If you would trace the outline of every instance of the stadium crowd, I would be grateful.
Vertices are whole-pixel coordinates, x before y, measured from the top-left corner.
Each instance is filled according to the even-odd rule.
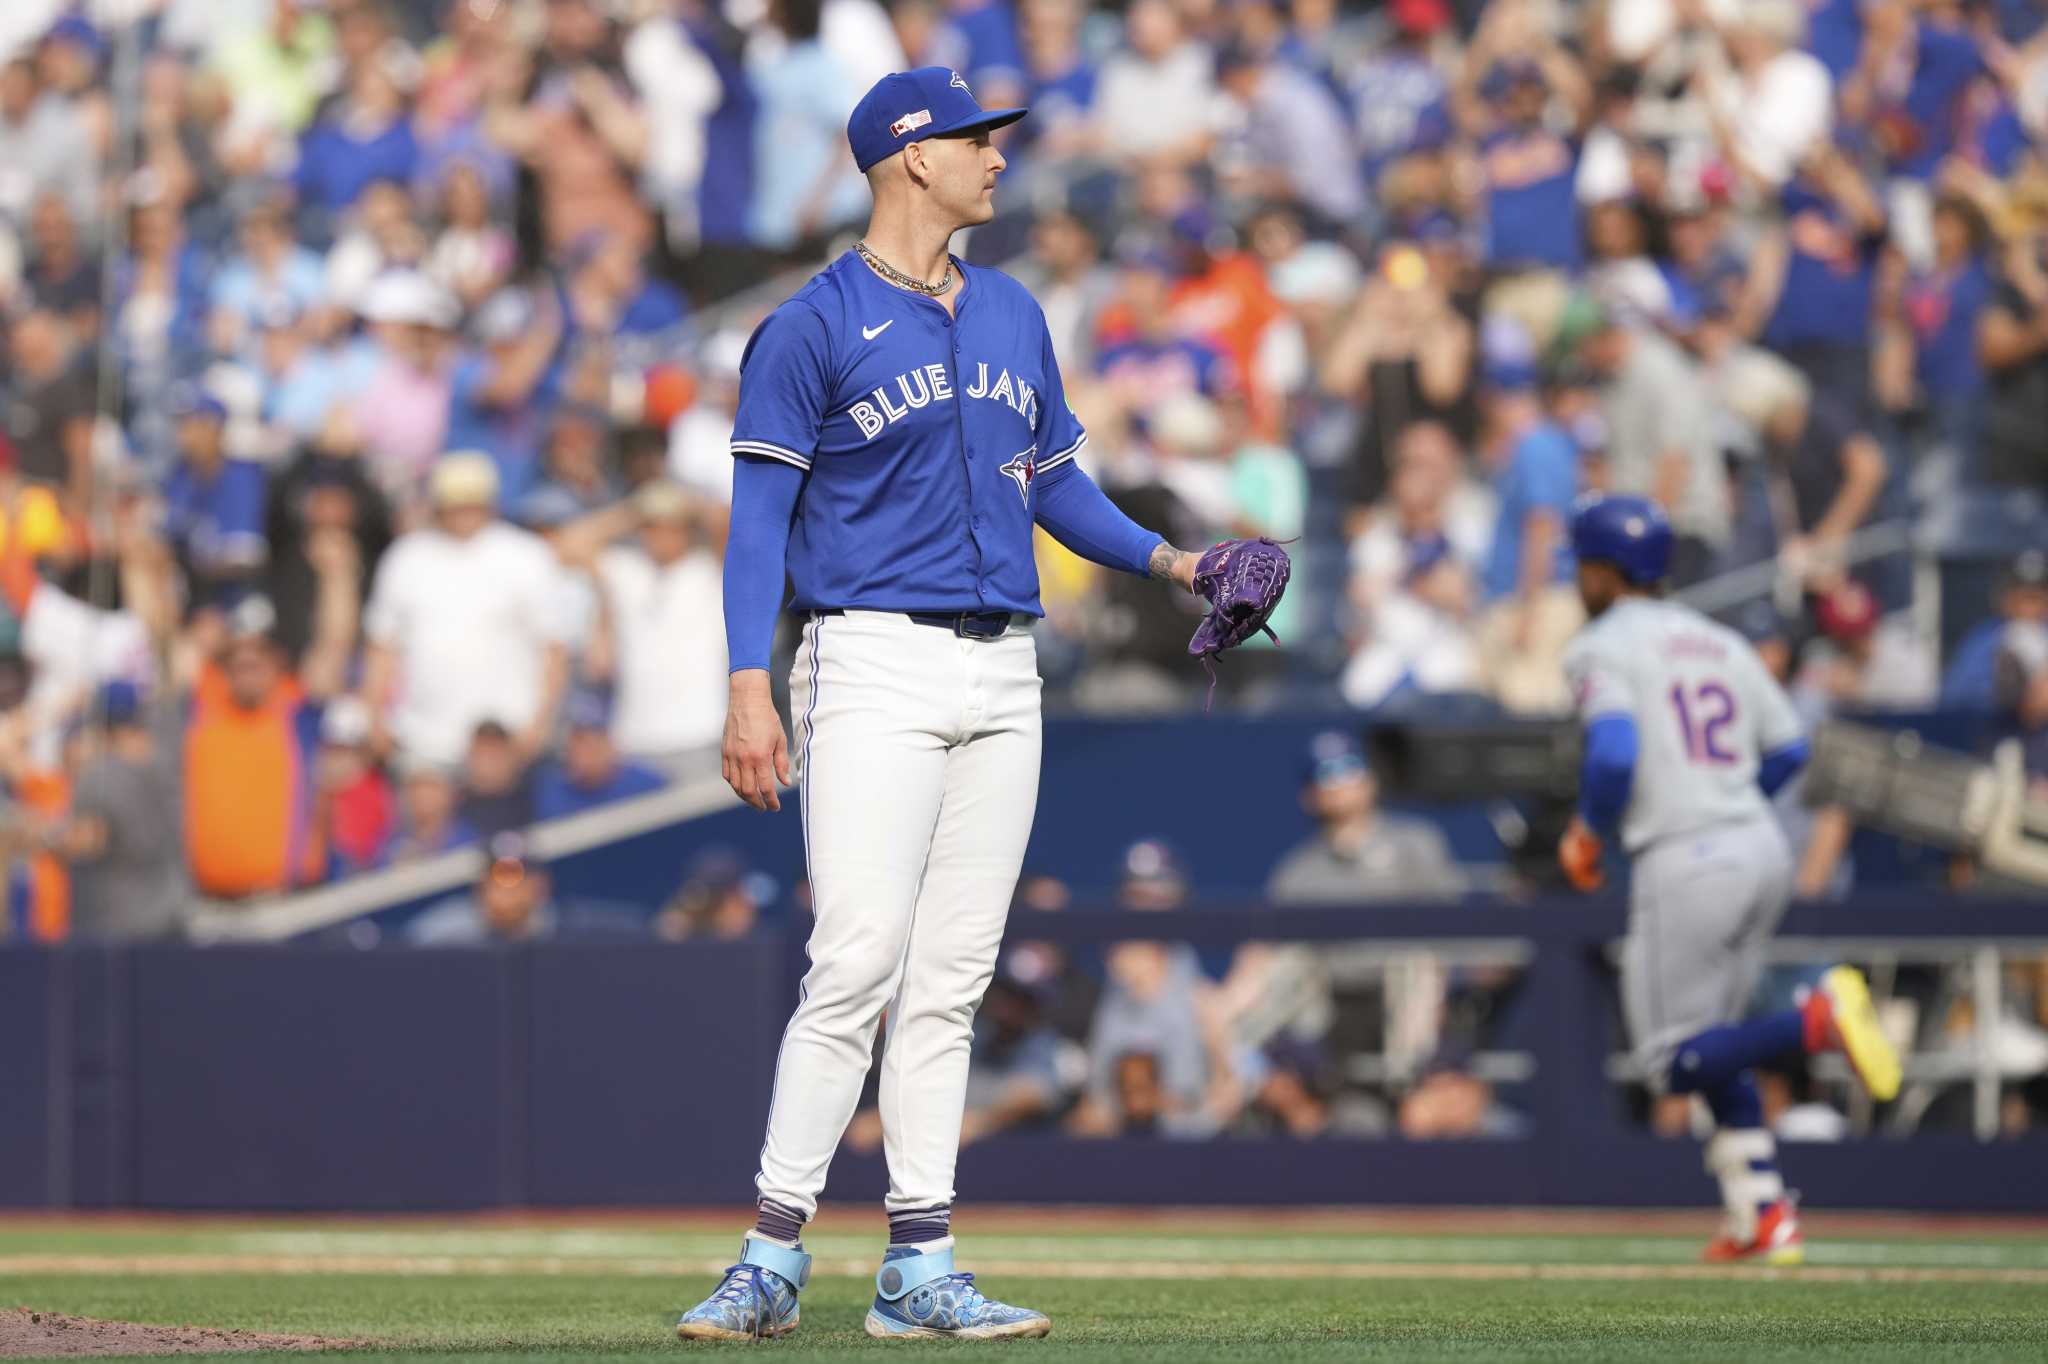
[[[1584,489],[1650,492],[1680,528],[1678,588],[1750,583],[1714,597],[1797,684],[1807,707],[1998,706],[2048,772],[2048,564],[2016,554],[1991,614],[1943,666],[1901,542],[1991,555],[2048,542],[2048,164],[2048,11],[2026,0],[1383,0],[1131,0],[1119,10],[1063,0],[14,0],[0,9],[0,587],[0,752],[12,935],[147,938],[170,930],[185,900],[255,897],[479,841],[715,769],[724,698],[719,577],[739,355],[756,320],[859,228],[866,196],[844,148],[844,115],[878,74],[919,63],[952,65],[988,104],[1029,103],[1033,116],[1006,132],[1002,213],[964,248],[1023,277],[1045,307],[1095,475],[1130,513],[1185,544],[1250,532],[1299,541],[1279,650],[1245,651],[1224,671],[1227,704],[1557,711],[1566,701],[1557,657],[1579,619],[1561,523]],[[1096,713],[1199,706],[1185,643],[1195,621],[1043,543],[1044,661],[1053,703]]]

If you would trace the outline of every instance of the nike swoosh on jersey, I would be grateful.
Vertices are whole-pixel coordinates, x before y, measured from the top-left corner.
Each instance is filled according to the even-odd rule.
[[[872,340],[893,324],[894,319],[890,319],[879,325],[871,328],[864,326],[861,329],[864,340]]]

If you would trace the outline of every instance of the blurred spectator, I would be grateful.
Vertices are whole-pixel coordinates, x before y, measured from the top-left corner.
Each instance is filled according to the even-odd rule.
[[[1315,224],[1336,230],[1346,228],[1364,211],[1365,193],[1348,129],[1329,87],[1299,67],[1241,44],[1227,45],[1217,56],[1217,74],[1224,94],[1236,104],[1241,125],[1226,135],[1218,149],[1225,187],[1246,198],[1289,200],[1303,209]]]
[[[1792,523],[1776,527],[1775,550],[1789,574],[1800,575],[1837,573],[1844,563],[1847,537],[1874,516],[1889,476],[1884,451],[1848,408],[1814,389],[1794,367],[1764,351],[1751,349],[1732,358],[1723,368],[1723,402],[1760,437],[1769,477],[1784,487],[1785,496],[1773,497],[1772,506],[1788,506]]]
[[[418,165],[419,151],[406,102],[417,77],[417,57],[395,44],[355,67],[341,96],[307,129],[300,142],[293,184],[302,207],[320,222],[332,221],[353,205],[368,185],[379,180],[409,185]]]
[[[1071,1043],[1064,1042],[1045,1019],[1046,985],[1001,964],[976,1016],[961,1140],[965,1144],[1011,1129],[1032,1127],[1057,1117],[1066,1107],[1085,1072],[1085,1061]]]
[[[1465,55],[1456,105],[1467,133],[1477,143],[1486,229],[1485,261],[1492,271],[1506,276],[1493,286],[1492,307],[1522,312],[1506,295],[1523,300],[1553,295],[1561,284],[1553,272],[1577,270],[1583,255],[1574,191],[1581,144],[1579,130],[1591,111],[1592,91],[1583,72],[1561,49],[1534,5],[1513,2],[1489,5]],[[1556,127],[1548,116],[1555,100],[1567,113]],[[1541,338],[1547,329],[1530,323],[1530,330]]]
[[[97,399],[93,378],[84,369],[72,327],[57,312],[36,308],[19,315],[10,331],[7,424],[24,477],[75,494],[82,489],[89,474],[92,432]]]
[[[655,919],[655,935],[670,942],[697,939],[727,942],[748,938],[757,930],[763,905],[774,893],[774,880],[756,872],[750,872],[737,854],[726,848],[712,847],[694,857],[684,883]]]
[[[1879,268],[1887,242],[1887,220],[1882,206],[1856,165],[1839,148],[1819,146],[1784,187],[1780,200],[1782,224],[1771,227],[1752,253],[1747,284],[1738,306],[1738,326],[1798,367],[1817,389],[1834,395],[1863,421],[1871,401],[1871,347]]]
[[[1470,1069],[1470,1058],[1452,1050],[1435,1057],[1416,1084],[1402,1097],[1398,1112],[1399,1135],[1408,1140],[1432,1140],[1473,1138],[1495,1140],[1520,1138],[1527,1134],[1527,1121],[1497,1100],[1492,1085]]]
[[[1373,509],[1351,547],[1351,602],[1358,614],[1359,637],[1340,683],[1346,700],[1367,709],[1413,690],[1423,694],[1475,691],[1480,675],[1472,622],[1477,593],[1472,566],[1479,562],[1494,515],[1489,498],[1461,477],[1459,454],[1448,431],[1432,421],[1409,425],[1399,441],[1386,504]]]
[[[555,939],[630,940],[644,936],[646,927],[621,907],[605,904],[555,901],[550,873],[534,856],[524,837],[506,832],[490,841],[485,867],[474,887],[467,893],[446,899],[424,910],[405,927],[405,938],[411,945],[425,947],[475,946]]]
[[[0,66],[0,165],[8,169],[0,181],[0,217],[25,225],[36,198],[47,191],[60,194],[76,222],[94,222],[98,196],[99,159],[82,113],[55,92],[44,90],[33,59],[20,55]]]
[[[369,286],[358,311],[368,328],[372,358],[355,404],[354,423],[371,476],[402,506],[415,500],[432,462],[445,450],[451,398],[451,336],[459,313],[455,300],[423,274],[409,270],[388,272]]]
[[[757,245],[785,251],[855,218],[866,206],[865,187],[845,152],[845,122],[865,88],[820,38],[820,0],[770,0],[769,18],[781,41],[750,52],[748,66],[759,111],[755,134],[755,179],[748,234]]]
[[[1203,973],[1191,946],[1157,941],[1129,940],[1117,943],[1105,953],[1108,980],[1087,1043],[1090,1071],[1084,1096],[1073,1117],[1073,1130],[1090,1136],[1134,1132],[1189,1137],[1210,1135],[1235,1114],[1240,1098],[1216,1007],[1215,987]],[[1176,855],[1162,842],[1145,839],[1127,851],[1118,902],[1127,909],[1168,912],[1185,902],[1187,891],[1186,875]]]
[[[1376,500],[1384,488],[1402,433],[1415,422],[1439,422],[1457,437],[1470,435],[1474,428],[1471,395],[1476,343],[1474,324],[1452,292],[1458,281],[1445,276],[1432,254],[1413,241],[1395,240],[1381,250],[1378,271],[1362,290],[1321,357],[1319,379],[1325,394],[1364,405],[1363,419],[1350,470],[1349,499],[1356,504]]]
[[[1941,682],[1939,698],[1941,706],[1991,711],[1997,703],[2000,657],[2008,651],[2008,643],[2048,629],[2048,554],[2036,548],[2017,555],[2003,573],[1994,603],[1995,616],[1978,624],[1957,647]]]
[[[534,785],[533,814],[542,820],[560,817],[660,789],[665,782],[660,772],[643,764],[622,760],[612,737],[613,719],[610,697],[590,688],[572,693],[565,706],[566,732],[559,759],[541,768]]]
[[[1454,896],[1464,892],[1464,880],[1442,835],[1432,823],[1381,813],[1377,807],[1378,788],[1355,738],[1331,730],[1316,737],[1304,773],[1302,804],[1318,825],[1318,833],[1283,856],[1268,881],[1267,894],[1276,904],[1349,903],[1358,901]]]
[[[717,750],[724,723],[726,661],[721,630],[706,630],[706,621],[717,624],[722,608],[722,562],[703,539],[700,507],[675,483],[656,482],[639,489],[621,516],[598,523],[594,529],[608,541],[611,527],[621,524],[637,529],[635,540],[612,544],[596,553],[594,563],[614,640],[616,699],[612,734],[620,749],[636,761],[651,764],[682,780],[717,770]]]
[[[1739,172],[1768,190],[1782,185],[1827,137],[1832,117],[1832,84],[1826,66],[1800,47],[1807,36],[1807,16],[1799,0],[1744,0],[1744,4],[1729,7],[1731,17],[1715,26],[1722,45],[1713,50],[1702,79],[1717,141]]]
[[[242,218],[239,228],[239,251],[230,257],[214,277],[210,295],[209,339],[216,354],[233,355],[254,351],[260,319],[275,312],[295,317],[322,306],[326,300],[326,274],[322,255],[295,239],[288,204],[281,196],[256,203]]]
[[[2007,249],[2002,279],[1979,317],[1975,339],[1987,386],[1983,408],[1983,476],[1992,483],[2038,491],[2048,489],[2048,459],[2043,456],[2039,417],[2048,407],[2048,274],[2043,273],[2040,238],[2022,235]]]
[[[1601,381],[1607,444],[1585,481],[1599,490],[1651,496],[1670,513],[1675,536],[1669,579],[1680,588],[1702,580],[1730,537],[1730,515],[1726,473],[1714,433],[1710,394],[1698,367],[1680,348],[1651,329],[1629,327],[1597,302],[1583,296],[1574,300],[1560,324],[1560,344],[1567,354],[1576,353]]]
[[[1796,686],[1818,692],[1839,710],[1915,710],[1927,707],[1935,699],[1936,683],[1928,651],[1920,647],[1907,620],[1882,620],[1878,602],[1868,587],[1854,578],[1844,578],[1816,599],[1813,613],[1822,636],[1803,655]]]
[[[263,467],[249,460],[229,458],[224,447],[228,410],[218,397],[196,388],[179,397],[171,411],[177,426],[178,456],[164,480],[166,532],[185,572],[190,594],[198,605],[231,606],[263,571],[268,548],[265,536],[266,478]]]
[[[1089,224],[1069,211],[1054,211],[1038,215],[1033,224],[1030,254],[1018,263],[1015,274],[1027,286],[1046,317],[1056,359],[1064,375],[1083,375],[1094,370],[1093,340],[1097,316],[1108,305],[1117,287],[1114,273],[1101,262],[1098,239]],[[1059,5],[1072,0],[1050,0]]]
[[[487,843],[503,833],[522,831],[536,819],[536,779],[526,756],[504,725],[492,719],[476,725],[463,759],[460,819]]]
[[[521,290],[505,290],[492,297],[478,312],[474,327],[482,348],[459,359],[452,373],[450,411],[445,435],[450,448],[480,450],[494,461],[505,496],[515,502],[536,479],[548,415],[559,396],[548,381],[562,340],[562,316],[552,290],[533,295]]]
[[[1585,620],[1574,584],[1566,527],[1579,487],[1578,452],[1570,437],[1549,419],[1539,396],[1533,352],[1518,325],[1503,317],[1488,325],[1512,335],[1489,358],[1485,392],[1486,434],[1483,453],[1493,474],[1497,518],[1480,585],[1490,611],[1480,627],[1481,665],[1489,691],[1512,711],[1563,712],[1569,705],[1562,669],[1563,648]]]
[[[1095,93],[1094,120],[1103,150],[1118,160],[1150,159],[1166,163],[1188,164],[1206,155],[1213,139],[1216,107],[1212,57],[1187,33],[1182,15],[1170,0],[1133,0],[1124,14],[1125,46],[1104,63]]]
[[[496,519],[498,482],[490,459],[474,452],[447,456],[434,467],[430,488],[435,524],[399,538],[380,564],[365,619],[367,641],[363,691],[380,742],[437,762],[451,763],[463,754],[479,724],[489,720],[506,728],[522,762],[545,750],[568,679],[561,622],[550,618],[555,561],[536,537]]]
[[[453,767],[424,758],[400,756],[397,768],[399,781],[396,825],[383,859],[395,863],[442,853],[477,841],[477,832],[461,817],[462,788]]]
[[[1305,767],[1300,801],[1319,829],[1313,837],[1286,853],[1268,878],[1265,897],[1275,905],[1360,905],[1373,902],[1434,900],[1463,894],[1465,882],[1440,831],[1424,821],[1381,814],[1377,809],[1377,787],[1357,739],[1338,731],[1325,731],[1313,740]],[[1276,1042],[1313,1045],[1327,1035],[1335,1016],[1331,970],[1353,967],[1346,945],[1251,942],[1238,949],[1218,993],[1218,1008],[1235,1043],[1243,1048],[1266,1049]],[[1436,1002],[1441,1002],[1441,971],[1430,972]],[[1284,1097],[1296,1104],[1302,1099],[1283,1083]],[[1313,1078],[1313,1066],[1294,1076],[1299,1083]]]
[[[69,203],[59,194],[52,192],[40,195],[33,205],[29,238],[31,249],[25,280],[29,293],[39,305],[63,315],[83,338],[97,335],[103,283],[100,262],[92,256]]]
[[[266,593],[278,610],[277,638],[289,657],[298,660],[312,641],[316,608],[328,592],[346,590],[360,607],[367,595],[372,576],[392,539],[391,512],[383,496],[372,484],[347,421],[338,418],[318,440],[271,479],[264,524],[268,543]],[[347,646],[353,651],[358,641],[350,639]]]
[[[1965,479],[1981,479],[1981,437],[1986,379],[1978,348],[1978,322],[1993,296],[1995,287],[1986,249],[1990,231],[1977,207],[1965,198],[1945,197],[1935,204],[1932,221],[1934,253],[1932,268],[1916,273],[1905,293],[1904,311],[1914,344],[1915,378],[1937,437],[1949,443],[1958,455],[1957,468]]]
[[[98,727],[81,730],[69,741],[69,763],[75,775],[70,816],[51,833],[51,846],[72,866],[72,933],[80,941],[150,941],[178,934],[189,897],[181,824],[179,705],[167,699],[146,704],[133,683],[119,682],[102,687],[91,708]]]
[[[340,696],[329,702],[321,716],[318,751],[314,760],[314,816],[320,846],[325,850],[328,874],[342,876],[370,870],[380,865],[397,824],[394,786],[370,753],[370,716],[358,697]]]
[[[183,745],[185,839],[193,885],[202,895],[232,899],[279,891],[325,879],[326,866],[315,815],[316,794],[311,782],[320,730],[319,697],[292,676],[271,633],[275,615],[268,601],[249,596],[229,615],[225,642],[217,659],[208,660],[193,689]],[[353,634],[352,615],[342,638]]]
[[[507,281],[515,262],[516,247],[510,232],[493,220],[490,190],[481,167],[473,159],[450,164],[441,179],[439,204],[441,225],[425,263],[426,273],[468,309],[479,306]]]
[[[32,561],[67,552],[72,534],[58,497],[51,487],[23,479],[17,448],[4,431],[0,431],[0,553],[21,555]]]
[[[1449,133],[1449,84],[1434,54],[1438,38],[1452,25],[1450,0],[1394,0],[1385,8],[1393,29],[1386,42],[1346,75],[1345,86],[1368,187],[1376,186],[1385,167],[1423,141]]]

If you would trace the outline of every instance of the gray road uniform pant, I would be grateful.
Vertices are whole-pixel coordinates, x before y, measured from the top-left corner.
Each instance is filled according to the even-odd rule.
[[[1653,1089],[1664,1090],[1678,1044],[1705,1029],[1741,1019],[1762,974],[1765,946],[1781,921],[1790,899],[1793,870],[1791,853],[1777,822],[1767,817],[1659,839],[1634,856],[1628,933],[1622,948],[1621,983],[1625,1015],[1635,1058]]]

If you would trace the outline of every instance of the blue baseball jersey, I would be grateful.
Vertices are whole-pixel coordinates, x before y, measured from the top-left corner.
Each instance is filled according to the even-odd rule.
[[[1022,286],[999,271],[952,262],[962,279],[952,315],[936,301],[882,282],[853,252],[846,252],[764,320],[745,349],[732,447],[734,454],[780,460],[807,471],[785,557],[796,608],[913,611],[1009,611],[1042,616],[1032,542],[1038,476],[1072,460],[1087,438],[1066,400],[1043,312]]]

